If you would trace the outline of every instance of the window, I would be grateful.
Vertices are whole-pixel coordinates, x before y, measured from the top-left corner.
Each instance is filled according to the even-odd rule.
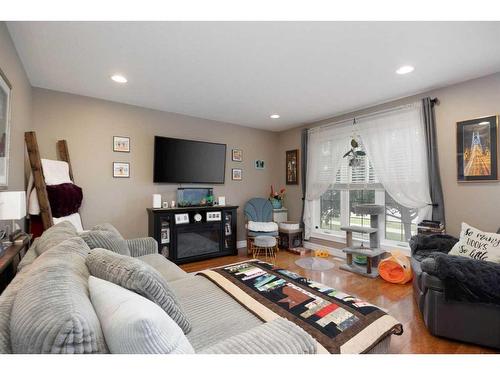
[[[412,235],[416,234],[417,230],[417,217],[418,213],[416,209],[410,209],[399,204],[392,199],[389,194],[385,193],[385,205],[386,209],[385,220],[385,238],[391,241],[408,242]]]
[[[358,204],[373,203],[386,206],[385,215],[379,215],[379,227],[385,235],[381,239],[382,243],[406,245],[410,237],[417,232],[417,210],[404,207],[394,201],[377,180],[373,167],[367,157],[362,157],[360,165],[356,167],[349,167],[347,159],[343,160],[336,177],[335,181],[314,205],[314,216],[315,220],[314,233],[326,235],[345,236],[345,232],[341,231],[341,227],[350,225],[370,227],[370,215],[357,215],[352,208]],[[354,239],[368,241],[368,235],[353,233]]]

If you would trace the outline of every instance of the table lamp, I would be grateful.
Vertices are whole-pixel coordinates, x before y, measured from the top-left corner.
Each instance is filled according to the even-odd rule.
[[[12,227],[10,233],[10,241],[14,241],[15,237],[17,233],[21,232],[21,230],[15,230],[15,220],[23,219],[26,215],[26,193],[23,191],[0,191],[0,220],[12,220]]]

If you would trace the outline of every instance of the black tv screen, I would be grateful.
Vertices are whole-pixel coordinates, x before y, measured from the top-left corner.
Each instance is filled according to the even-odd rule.
[[[154,150],[154,183],[202,183],[223,184],[225,180],[226,145],[222,144],[197,141],[163,137],[156,136]]]

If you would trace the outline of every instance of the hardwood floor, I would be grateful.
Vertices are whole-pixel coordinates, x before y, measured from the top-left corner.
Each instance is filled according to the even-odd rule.
[[[410,283],[403,285],[390,284],[380,278],[370,279],[339,269],[339,265],[343,263],[343,259],[332,257],[328,258],[336,264],[333,269],[325,271],[314,271],[303,269],[294,263],[300,256],[283,251],[279,251],[276,262],[278,266],[288,269],[309,278],[354,295],[387,310],[403,324],[404,332],[402,336],[392,336],[390,353],[406,353],[447,354],[462,353],[466,354],[491,353],[497,353],[491,349],[436,337],[431,335],[426,329],[413,296],[413,291]],[[249,259],[246,255],[246,249],[240,249],[239,255],[218,258],[186,264],[181,266],[186,272],[193,272]]]

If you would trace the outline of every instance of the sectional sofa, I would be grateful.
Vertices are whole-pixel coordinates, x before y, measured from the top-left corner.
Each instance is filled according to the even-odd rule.
[[[99,226],[86,234],[78,234],[71,224],[63,222],[52,227],[36,239],[19,265],[17,275],[0,297],[0,353],[105,353],[114,352],[107,344],[111,341],[103,334],[104,322],[96,311],[89,289],[89,278],[95,271],[89,264],[89,257],[93,256],[102,277],[106,278],[106,274],[115,272],[116,266],[106,266],[106,260],[116,254],[120,258],[123,283],[131,282],[130,269],[135,267],[140,283],[146,288],[151,287],[141,279],[147,273],[153,274],[160,289],[168,287],[189,323],[189,329],[182,332],[177,328],[176,335],[187,339],[188,350],[179,347],[176,342],[169,342],[161,350],[156,347],[147,349],[134,347],[133,342],[123,344],[123,352],[156,353],[267,353],[312,354],[318,352],[316,341],[298,325],[280,317],[266,322],[246,308],[219,285],[203,275],[188,274],[157,252],[157,243],[151,238],[124,240],[118,232],[109,225]],[[386,353],[392,336],[389,334],[375,340],[367,347],[366,353]],[[153,300],[157,291],[142,294]],[[91,249],[97,243],[109,250]],[[149,332],[137,332],[137,324],[134,332],[148,338]],[[169,334],[161,333],[167,341]],[[132,284],[129,289],[137,291]]]

